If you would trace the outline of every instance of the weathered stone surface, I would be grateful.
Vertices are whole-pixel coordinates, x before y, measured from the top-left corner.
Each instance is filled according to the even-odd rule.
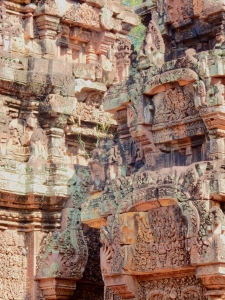
[[[138,24],[138,18],[131,9],[121,4],[119,0],[90,0],[72,1],[62,0],[24,1],[4,1],[0,3],[0,229],[0,300],[94,299],[99,300],[163,300],[176,299],[217,300],[225,298],[225,163],[225,78],[224,0],[172,0],[144,1],[136,10],[146,27],[146,36],[140,51],[135,53],[127,36],[132,28]]]
[[[105,138],[92,153],[92,158],[89,163],[91,178],[88,190],[89,195],[82,206],[81,221],[94,228],[100,228],[101,236],[101,269],[106,289],[105,299],[113,299],[113,292],[121,299],[156,300],[177,299],[219,300],[225,298],[224,261],[225,257],[224,218],[224,160],[225,156],[224,133],[224,40],[224,1],[190,0],[145,1],[136,9],[146,27],[146,36],[139,53],[129,54],[131,64],[127,81],[110,87],[104,99],[103,106],[106,112],[110,112],[118,123],[117,135],[113,142]]]
[[[99,230],[94,230],[81,223],[81,206],[86,200],[91,177],[88,166],[90,153],[102,138],[113,139],[116,123],[111,114],[104,112],[102,105],[104,95],[110,86],[116,82],[122,83],[129,77],[131,45],[127,36],[132,28],[138,24],[138,16],[119,1],[100,1],[32,0],[2,0],[0,4],[0,207],[0,267],[0,300],[39,300],[62,299],[104,299],[104,288],[100,268],[100,245]],[[84,291],[84,285],[91,285],[90,290]],[[126,72],[121,71],[126,65]]]

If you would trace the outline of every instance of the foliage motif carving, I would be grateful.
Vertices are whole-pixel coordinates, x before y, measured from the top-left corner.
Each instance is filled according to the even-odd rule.
[[[100,26],[100,22],[99,15],[95,8],[84,3],[85,4],[73,4],[72,8],[69,9],[66,13],[64,17],[65,20],[69,20],[76,24],[77,25],[84,25],[85,27],[94,28],[99,28]]]
[[[1,271],[2,269],[1,278],[1,288],[3,292],[1,294],[0,299],[4,300],[7,299],[25,299],[26,297],[30,300],[30,293],[28,289],[27,266],[26,236],[26,233],[19,233],[15,230],[1,230],[0,234],[1,238],[1,245],[0,249],[1,261]]]
[[[101,268],[106,287],[111,289],[120,297],[140,299],[223,299],[224,293],[224,199],[224,117],[224,38],[222,20],[219,14],[223,15],[222,1],[197,0],[197,1],[170,0],[166,1],[144,1],[136,10],[147,29],[144,41],[139,52],[127,54],[131,59],[130,76],[125,79],[127,75],[119,70],[125,65],[124,52],[120,53],[121,44],[116,44],[113,48],[117,53],[117,65],[119,72],[114,81],[121,84],[115,86],[111,86],[103,102],[103,107],[107,112],[111,112],[118,123],[117,136],[110,151],[105,144],[90,163],[91,167],[96,166],[98,177],[92,176],[92,186],[99,186],[101,181],[101,188],[89,189],[90,195],[82,209],[82,220],[91,226],[101,228]],[[216,23],[215,28],[211,25],[212,21]],[[132,281],[134,289],[129,285]]]
[[[140,282],[139,287],[139,295],[138,299],[149,299],[153,300],[158,299],[162,300],[177,299],[181,299],[183,300],[195,298],[192,299],[205,300],[206,299],[204,296],[204,288],[199,280],[194,276],[188,276],[183,278],[167,278],[163,279],[146,281]]]
[[[0,12],[0,222],[1,251],[0,300],[44,300],[76,298],[106,300],[139,299],[143,300],[196,299],[200,300],[223,299],[225,294],[225,242],[224,233],[225,165],[225,108],[225,73],[224,0],[170,0],[144,1],[135,9],[146,28],[145,38],[139,53],[135,52],[128,37],[131,30],[139,21],[131,8],[123,5],[121,1],[85,0],[80,1],[58,0],[34,1],[24,0],[1,1]]]
[[[88,255],[87,240],[82,231],[79,208],[84,200],[86,195],[86,191],[89,181],[89,174],[87,169],[80,167],[77,171],[75,180],[71,182],[70,190],[71,194],[69,201],[68,199],[67,208],[63,212],[66,224],[66,228],[65,230],[61,232],[57,231],[51,232],[44,238],[42,242],[38,259],[38,268],[37,277],[40,281],[44,278],[66,278],[81,279],[87,263]],[[65,224],[62,224],[64,228]]]

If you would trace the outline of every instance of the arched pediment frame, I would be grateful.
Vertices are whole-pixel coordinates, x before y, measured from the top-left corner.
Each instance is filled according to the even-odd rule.
[[[170,71],[165,72],[159,75],[153,76],[150,80],[146,82],[144,90],[144,94],[150,95],[153,96],[161,92],[164,92],[171,87],[174,83],[178,83],[180,86],[184,86],[195,82],[199,80],[197,73],[190,69],[182,68],[183,69],[178,69]]]

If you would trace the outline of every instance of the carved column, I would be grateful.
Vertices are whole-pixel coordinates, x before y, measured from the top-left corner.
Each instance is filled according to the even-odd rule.
[[[39,253],[37,265],[38,267],[37,280],[45,298],[45,300],[60,300],[69,299],[73,294],[76,287],[76,281],[81,280],[87,263],[88,255],[87,243],[83,233],[80,216],[79,208],[86,195],[86,189],[88,181],[89,173],[87,169],[81,167],[77,167],[76,172],[76,179],[73,183],[70,189],[71,195],[66,204],[62,210],[61,230],[51,232],[43,239]]]
[[[51,162],[55,162],[63,159],[63,144],[64,130],[59,128],[52,128],[47,131],[47,135],[49,139],[49,152],[48,160]]]
[[[96,46],[93,42],[89,42],[87,46],[86,47],[86,63],[89,64],[96,63],[98,59],[98,55],[96,53],[95,46]]]
[[[39,30],[40,38],[43,39],[52,39],[56,36],[59,24],[60,18],[55,16],[51,16],[46,14],[42,14],[44,15],[35,16],[35,20]]]
[[[40,15],[35,15],[35,21],[39,30],[40,40],[41,38],[42,47],[44,55],[50,56],[51,57],[55,57],[56,55],[56,44],[54,40],[54,39],[57,34],[58,29],[60,20],[61,19],[57,16],[46,14],[42,14]]]
[[[209,300],[216,300],[225,299],[225,271],[224,252],[225,246],[224,223],[225,225],[224,215],[222,211],[219,207],[215,206],[210,211],[209,216],[211,223],[208,228],[208,232],[207,236],[203,237],[202,242],[203,243],[201,248],[199,248],[201,255],[200,255],[194,251],[191,256],[192,261],[196,259],[197,265],[196,272],[196,276],[202,279],[202,281],[207,290],[205,294]]]
[[[40,244],[42,240],[43,232],[42,234],[40,230],[36,229],[31,231],[27,233],[27,242],[28,246],[27,259],[28,260],[27,269],[28,279],[30,292],[31,298],[32,300],[36,300],[37,292],[38,291],[37,282],[37,281],[33,279],[36,278],[37,273],[36,275],[37,268],[36,270],[37,263],[37,259],[40,248]]]

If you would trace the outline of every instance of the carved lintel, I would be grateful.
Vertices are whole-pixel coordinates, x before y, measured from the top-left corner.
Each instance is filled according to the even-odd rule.
[[[68,23],[72,24],[76,26],[80,26],[83,28],[94,29],[99,30],[100,28],[100,23],[99,12],[98,8],[90,6],[85,3],[81,4],[75,3],[74,5],[69,8],[63,17],[64,21]]]
[[[177,69],[172,71],[168,71],[160,75],[155,76],[150,79],[150,80],[146,82],[145,86],[145,90],[144,93],[150,95],[155,95],[161,92],[165,91],[170,88],[172,83],[177,82],[178,82],[180,86],[184,86],[194,82],[198,80],[198,76],[193,70],[189,69]]]

